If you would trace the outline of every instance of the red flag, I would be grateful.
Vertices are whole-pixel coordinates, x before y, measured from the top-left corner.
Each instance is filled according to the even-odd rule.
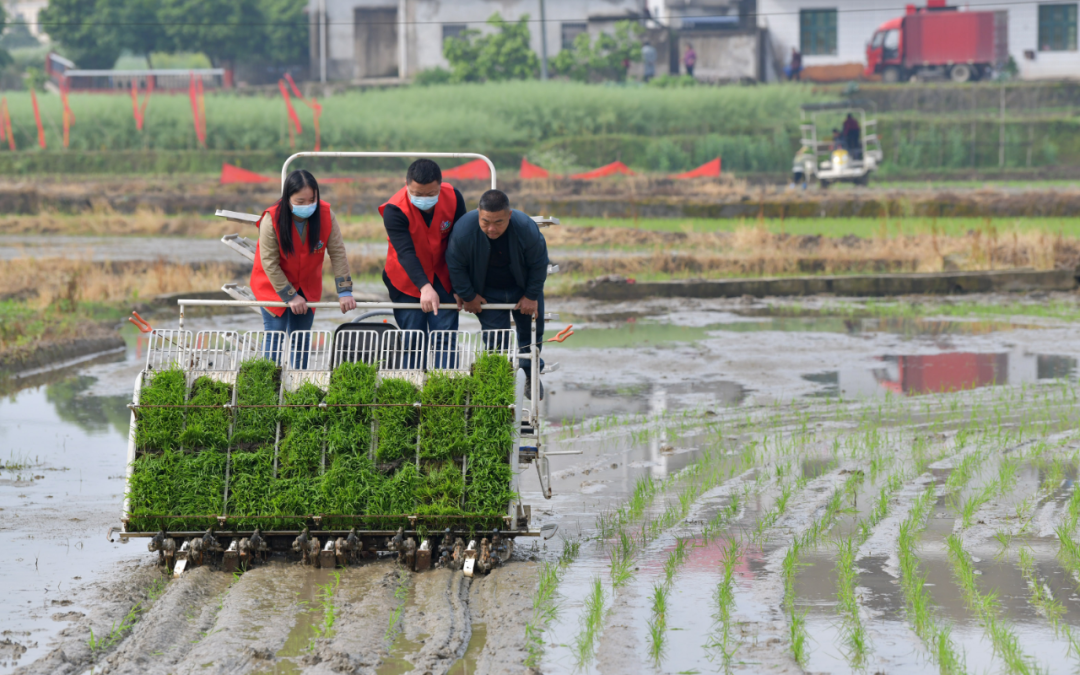
[[[35,90],[32,87],[30,91],[37,129],[39,146],[43,149],[47,148],[45,136]]]
[[[143,127],[143,120],[138,100],[137,87],[137,82],[135,78],[133,78],[131,84],[131,95],[133,110],[133,116],[136,124],[137,130],[142,131]]]
[[[302,134],[302,127],[298,116],[293,106],[284,80],[279,80],[279,89],[285,101],[288,114],[297,134]]]
[[[524,180],[549,178],[550,176],[549,172],[545,169],[529,162],[523,157],[522,159],[520,173],[520,178]]]
[[[206,142],[206,122],[205,101],[203,85],[203,81],[201,77],[196,80],[196,92],[198,101],[199,119],[199,131],[201,143],[205,146]]]
[[[68,99],[69,87],[69,81],[67,77],[62,77],[60,85],[60,90],[63,112],[63,146],[66,150],[69,146],[70,133],[70,126],[74,123],[75,118],[70,108]]]
[[[321,140],[320,119],[322,111],[322,107],[315,98],[309,99],[305,99],[290,73],[286,72],[284,76],[294,96],[305,103],[313,112],[313,124],[315,132],[315,145],[314,149],[317,153],[321,148]],[[290,133],[290,144],[293,145],[295,141]],[[296,122],[298,129],[300,122]],[[287,95],[285,100],[289,101]]]
[[[10,150],[15,151],[16,147],[14,139],[6,97],[0,98],[0,112],[2,112],[2,119],[1,121],[4,131],[4,136],[6,136]]]
[[[321,145],[321,140],[320,119],[322,111],[322,106],[314,99],[305,101],[313,111],[313,123],[315,134],[315,145],[314,149],[316,152],[320,151]]]
[[[570,175],[571,179],[582,180],[590,180],[602,177],[605,177],[617,174],[636,175],[629,167],[620,161],[616,161],[592,171],[579,174]]]
[[[476,159],[464,164],[442,172],[443,178],[460,179],[486,179],[490,178],[490,170],[486,162],[481,159]]]
[[[202,135],[200,121],[200,109],[196,85],[196,78],[194,73],[190,73],[189,95],[193,116],[193,125],[196,136],[200,144],[205,146],[204,139]]]
[[[145,113],[149,99],[153,89],[154,78],[151,76],[147,78],[147,91],[140,105],[138,98],[138,89],[137,80],[133,78],[131,91],[133,110],[133,114],[138,131],[142,131],[144,125]]]
[[[301,100],[304,100],[304,96],[303,96],[295,82],[290,73],[286,72],[285,77],[295,97]]]
[[[702,177],[720,177],[722,166],[721,157],[715,159],[687,172],[671,176],[674,179],[688,179]]]
[[[268,182],[274,179],[256,173],[227,163],[223,163],[220,179],[220,184],[224,185],[235,183],[259,183]]]

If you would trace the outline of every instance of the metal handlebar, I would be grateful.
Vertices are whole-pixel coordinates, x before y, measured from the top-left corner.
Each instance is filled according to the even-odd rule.
[[[367,157],[380,158],[407,157],[430,158],[462,158],[481,159],[488,165],[491,175],[491,189],[496,189],[496,170],[492,161],[484,155],[475,153],[450,153],[428,152],[354,152],[308,151],[296,153],[286,159],[281,172],[282,189],[288,174],[288,167],[293,160],[300,157]]]

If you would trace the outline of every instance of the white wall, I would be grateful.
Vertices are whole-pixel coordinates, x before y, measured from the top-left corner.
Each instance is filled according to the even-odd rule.
[[[803,55],[803,66],[865,63],[865,47],[878,25],[889,19],[902,16],[903,12],[894,0],[822,0],[818,2],[787,0],[758,0],[760,26],[769,28],[771,36],[787,62],[792,47],[800,45],[799,9],[838,9],[837,54],[828,56]],[[1080,52],[1038,52],[1038,4],[1027,4],[1005,7],[997,0],[966,0],[962,3],[953,0],[952,4],[978,9],[982,7],[989,11],[1007,10],[1009,14],[1009,48],[1025,79],[1054,78],[1080,78]],[[1036,50],[1035,61],[1025,60],[1024,50]]]
[[[497,11],[508,21],[515,21],[527,13],[534,20],[539,19],[539,0],[325,0],[330,23],[328,34],[328,60],[333,64],[327,68],[335,79],[353,78],[354,48],[354,8],[359,7],[398,7],[399,21],[403,17],[415,22],[402,27],[406,45],[402,55],[406,61],[404,73],[409,78],[424,69],[448,65],[442,54],[442,24],[466,24],[470,28],[488,30],[486,20]],[[621,17],[640,12],[642,0],[545,0],[548,56],[552,59],[561,49],[561,21],[583,23],[591,16]],[[529,24],[534,51],[539,55],[541,44],[540,24],[534,21]],[[317,12],[318,0],[309,0],[309,11]]]

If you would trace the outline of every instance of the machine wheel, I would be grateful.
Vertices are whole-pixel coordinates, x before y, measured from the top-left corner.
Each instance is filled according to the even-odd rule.
[[[820,188],[824,190],[829,188],[830,182],[831,181],[825,180],[819,180],[819,184]]]
[[[883,71],[882,80],[886,83],[897,83],[901,81],[900,72],[898,68],[894,67],[888,67]]]
[[[868,186],[869,182],[869,173],[868,173],[856,179],[855,179],[854,183],[859,186]]]
[[[970,65],[966,64],[956,64],[950,69],[949,76],[952,81],[958,83],[962,83],[967,82],[972,79],[972,69]]]

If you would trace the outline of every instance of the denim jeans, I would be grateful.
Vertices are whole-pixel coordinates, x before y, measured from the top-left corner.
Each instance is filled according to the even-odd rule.
[[[264,356],[281,365],[284,347],[289,344],[291,332],[310,330],[314,320],[314,311],[310,309],[303,315],[297,315],[287,308],[282,316],[278,317],[263,308],[261,310],[265,331],[280,331],[285,333],[285,343],[281,345],[281,337],[276,335],[267,337],[264,343]],[[295,355],[291,362],[293,368],[306,368],[308,359],[308,345],[301,345],[302,349]]]
[[[531,332],[531,316],[515,310],[483,310],[477,316],[483,330],[496,330],[509,329],[512,315],[516,329],[519,351],[523,353],[531,353],[530,343],[540,343],[543,338],[544,326],[544,300],[542,292],[538,298],[538,310],[535,338]],[[524,296],[524,291],[517,287],[506,289],[486,288],[480,295],[485,299],[487,304],[515,304]],[[532,360],[519,360],[518,367],[526,370],[527,373],[532,373]],[[541,372],[543,369],[543,359],[539,359]],[[538,353],[541,345],[537,344]]]
[[[440,309],[438,314],[425,312],[418,308],[416,309],[394,309],[394,318],[400,330],[420,330],[428,338],[431,331],[459,331],[459,312],[454,309]],[[436,352],[439,356],[437,364],[428,364],[427,367],[452,368],[456,367],[456,336],[450,336],[451,344],[435,344]],[[437,278],[433,286],[438,294],[441,303],[454,303],[455,299],[451,293],[445,291]],[[404,367],[414,368],[419,366],[410,360]],[[419,305],[420,299],[409,296],[409,300]],[[403,344],[401,348],[408,349],[413,345]],[[439,336],[441,341],[446,336]]]

